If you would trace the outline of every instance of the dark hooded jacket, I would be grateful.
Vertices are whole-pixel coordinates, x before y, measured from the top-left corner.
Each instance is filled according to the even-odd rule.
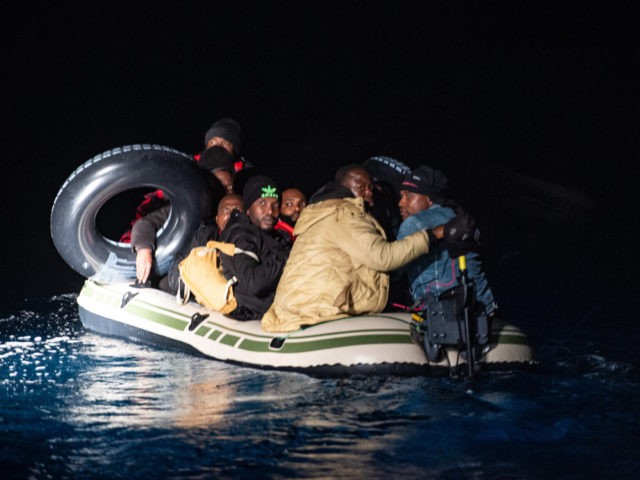
[[[245,213],[238,211],[234,211],[220,237],[220,241],[232,243],[243,250],[255,253],[259,259],[258,263],[251,256],[239,254],[232,257],[221,254],[221,262],[224,274],[227,279],[234,277],[238,280],[233,289],[239,306],[229,316],[241,320],[260,319],[272,303],[276,288],[291,248],[291,242],[286,232],[278,231],[267,232],[254,225]]]

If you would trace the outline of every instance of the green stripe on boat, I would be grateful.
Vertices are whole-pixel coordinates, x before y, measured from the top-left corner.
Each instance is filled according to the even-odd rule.
[[[255,352],[270,352],[286,354],[293,353],[301,353],[320,350],[325,350],[337,348],[371,344],[413,344],[410,335],[353,335],[351,336],[344,336],[321,340],[316,340],[300,342],[290,341],[285,341],[284,345],[279,350],[271,350],[269,347],[269,342],[262,342],[244,339],[238,348],[244,350]]]
[[[200,336],[205,337],[207,334],[211,329],[211,328],[205,326],[201,326],[196,330],[196,334]]]
[[[152,322],[164,325],[177,330],[183,330],[188,325],[187,321],[180,320],[173,317],[156,312],[152,312],[146,308],[134,303],[131,303],[126,306],[125,310],[129,313],[135,314]]]
[[[225,345],[232,346],[232,347],[237,343],[240,338],[240,337],[233,335],[227,334],[218,342]]]
[[[210,340],[216,341],[222,334],[222,332],[217,330],[214,330],[209,337]]]

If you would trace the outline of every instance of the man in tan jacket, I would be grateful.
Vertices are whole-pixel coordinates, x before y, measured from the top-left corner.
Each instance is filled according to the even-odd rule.
[[[387,242],[383,229],[366,210],[365,203],[372,203],[370,176],[362,166],[350,165],[338,170],[335,182],[331,182],[314,194],[298,220],[294,232],[296,239],[278,285],[273,303],[262,319],[262,326],[267,332],[291,332],[303,326],[348,316],[382,311],[386,304],[389,287],[389,272],[428,252],[430,243],[444,236],[444,225],[428,231],[422,230],[395,242]]]

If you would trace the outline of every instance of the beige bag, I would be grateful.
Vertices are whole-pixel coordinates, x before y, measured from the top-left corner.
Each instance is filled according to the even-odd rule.
[[[233,291],[233,285],[238,282],[235,276],[227,280],[223,274],[222,268],[218,254],[218,251],[230,256],[237,254],[246,254],[258,261],[258,256],[254,253],[237,248],[234,244],[214,241],[208,241],[206,246],[193,248],[188,256],[180,262],[179,267],[180,276],[176,298],[180,303],[186,303],[189,299],[190,294],[193,294],[198,303],[210,309],[225,313],[233,311],[238,305]],[[184,290],[181,288],[184,283]]]

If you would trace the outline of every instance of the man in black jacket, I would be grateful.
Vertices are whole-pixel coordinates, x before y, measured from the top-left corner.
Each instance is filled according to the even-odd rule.
[[[245,212],[233,211],[220,237],[220,241],[232,243],[243,250],[256,253],[258,261],[247,255],[236,255],[232,257],[221,254],[221,262],[224,274],[227,279],[234,277],[238,279],[233,289],[239,306],[229,316],[241,320],[260,319],[272,303],[276,288],[291,248],[291,241],[286,232],[274,230],[279,214],[279,189],[273,180],[264,176],[253,176],[247,182],[243,190],[243,203]]]
[[[211,240],[219,241],[221,232],[225,227],[233,211],[241,211],[243,208],[242,198],[238,195],[234,194],[230,194],[223,197],[218,204],[216,216],[208,218],[202,221],[197,229],[192,236],[190,243],[181,249],[172,264],[167,275],[160,280],[159,284],[159,288],[170,293],[174,294],[178,291],[180,277],[179,266],[180,262],[186,258],[193,248],[204,246]]]

